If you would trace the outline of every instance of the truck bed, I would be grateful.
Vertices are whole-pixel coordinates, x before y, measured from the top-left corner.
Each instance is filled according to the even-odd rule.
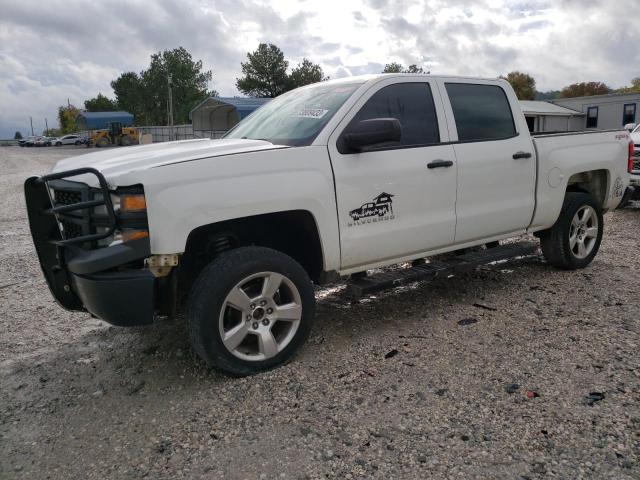
[[[582,172],[593,172],[588,175],[600,175],[602,188],[599,194],[601,203],[605,211],[616,207],[621,199],[626,183],[629,134],[622,130],[600,130],[596,131],[550,133],[532,134],[537,159],[536,206],[531,226],[532,231],[540,226],[553,224],[559,214],[567,185],[577,181]],[[611,159],[616,159],[615,169],[611,175]]]

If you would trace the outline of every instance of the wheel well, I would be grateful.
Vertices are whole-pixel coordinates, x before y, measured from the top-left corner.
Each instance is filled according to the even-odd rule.
[[[301,210],[294,210],[247,217],[215,223],[199,227],[192,231],[187,240],[185,252],[181,261],[180,276],[181,291],[185,292],[189,290],[192,283],[197,277],[202,269],[216,257],[225,251],[242,246],[255,245],[272,248],[288,255],[300,263],[314,282],[318,283],[323,270],[323,258],[320,240],[316,223],[310,212]]]
[[[568,192],[582,192],[591,194],[601,207],[604,206],[607,197],[608,177],[608,172],[605,170],[596,170],[577,173],[571,176],[568,182],[567,189]]]

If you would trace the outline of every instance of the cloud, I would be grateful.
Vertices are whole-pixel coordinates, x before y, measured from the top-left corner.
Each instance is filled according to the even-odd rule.
[[[637,11],[637,0],[618,0],[614,6],[603,0],[330,0],[319,2],[288,0],[161,0],[151,3],[145,0],[114,0],[104,2],[49,0],[44,10],[40,1],[4,2],[0,24],[0,137],[11,135],[18,129],[27,134],[30,115],[38,133],[44,128],[44,117],[54,126],[57,107],[69,101],[77,105],[100,92],[112,96],[110,81],[125,71],[139,71],[147,67],[150,54],[182,45],[215,74],[211,87],[226,95],[236,95],[235,80],[240,74],[240,62],[261,42],[278,44],[293,67],[305,57],[320,64],[331,78],[381,71],[385,64],[394,61],[422,66],[433,73],[496,76],[516,69],[532,74],[541,90],[556,89],[577,81],[601,80],[613,87],[623,86],[640,73],[640,31],[632,13]]]

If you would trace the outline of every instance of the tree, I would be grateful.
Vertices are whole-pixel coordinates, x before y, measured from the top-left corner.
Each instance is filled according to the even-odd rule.
[[[413,65],[409,65],[409,67],[402,73],[412,73],[421,74],[425,73],[425,71],[424,71],[422,67],[419,67],[415,64],[411,64]],[[427,73],[429,73],[430,72],[426,72]]]
[[[203,64],[201,60],[194,61],[190,53],[182,47],[152,54],[149,68],[141,73],[140,77],[142,83],[145,113],[148,117],[147,122],[154,124],[162,124],[167,121],[169,77],[171,74],[171,83],[175,124],[189,122],[189,113],[194,106],[208,96],[217,96],[217,92],[207,90],[208,84],[212,79],[212,71],[203,71]]]
[[[203,64],[201,60],[195,61],[190,53],[181,46],[172,50],[166,50],[152,55],[149,67],[138,74],[134,72],[125,72],[110,83],[115,94],[118,107],[133,114],[138,125],[165,125],[168,119],[169,83],[169,75],[171,75],[171,81],[174,124],[187,123],[189,119],[189,113],[196,104],[209,96],[217,96],[217,91],[208,91],[208,84],[212,79],[212,71],[203,71]]]
[[[140,125],[146,124],[144,120],[146,116],[144,110],[143,88],[141,78],[134,72],[125,72],[110,83],[116,97],[116,102],[120,108],[134,115],[136,122]]]
[[[534,100],[536,95],[535,84],[535,79],[528,74],[518,71],[513,71],[508,73],[506,77],[500,75],[500,78],[507,80],[511,85],[515,92],[518,99],[521,100]]]
[[[410,65],[406,70],[402,64],[396,62],[392,62],[385,65],[384,69],[383,69],[382,73],[412,73],[417,74],[430,73],[429,71],[425,72],[423,68],[419,67],[415,64]]]
[[[110,111],[114,111],[118,110],[118,105],[116,101],[112,100],[105,96],[99,93],[96,97],[85,101],[84,103],[86,111],[93,112]]]
[[[562,89],[560,93],[560,98],[567,98],[585,96],[589,96],[606,94],[611,92],[611,90],[607,85],[602,82],[583,82],[581,83],[572,84]]]
[[[16,131],[14,135],[14,139],[19,140],[23,138],[23,137],[20,131]]]
[[[620,93],[633,93],[640,92],[640,77],[636,77],[631,80],[631,86],[625,87],[623,87],[617,90]]]
[[[550,100],[558,98],[560,94],[560,90],[551,90],[544,92],[536,91],[534,100],[539,100],[543,101],[546,100]]]
[[[290,75],[288,76],[289,80],[287,88],[288,90],[300,87],[301,86],[328,80],[328,77],[325,77],[322,69],[319,64],[314,64],[309,60],[303,57],[303,61],[297,67],[293,69]]]
[[[402,73],[404,67],[400,64],[396,62],[392,62],[385,65],[384,69],[383,69],[382,73]]]
[[[236,79],[236,86],[238,90],[249,96],[258,97],[268,97],[273,98],[288,90],[289,82],[287,71],[289,61],[285,60],[283,52],[276,46],[272,44],[260,43],[256,51],[247,53],[248,61],[240,63],[244,77]]]
[[[77,125],[76,121],[77,117],[80,112],[76,107],[72,105],[66,106],[60,106],[58,109],[58,117],[60,126],[60,130],[61,134],[66,134],[74,132],[77,130]]]

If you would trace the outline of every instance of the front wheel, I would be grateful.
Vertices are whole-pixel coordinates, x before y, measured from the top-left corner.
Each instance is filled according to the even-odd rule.
[[[310,333],[315,307],[315,299],[312,284],[305,270],[294,260],[281,252],[261,247],[242,247],[223,254],[208,265],[196,280],[188,300],[187,317],[191,342],[198,355],[210,365],[226,373],[237,376],[245,376],[272,368],[287,362],[305,341]]]
[[[603,231],[603,215],[600,207],[591,195],[583,192],[567,192],[562,210],[556,223],[548,230],[541,232],[540,236],[542,252],[549,263],[561,269],[571,270],[585,267],[590,264],[597,253],[602,239]]]

